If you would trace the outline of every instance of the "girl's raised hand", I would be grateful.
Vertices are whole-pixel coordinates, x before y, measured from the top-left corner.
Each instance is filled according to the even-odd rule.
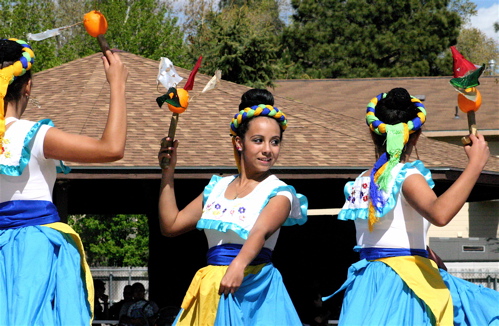
[[[469,137],[473,144],[464,146],[465,151],[469,159],[469,164],[476,164],[476,167],[481,170],[485,165],[490,155],[490,150],[488,144],[485,140],[483,135],[479,134],[476,135],[470,134]]]

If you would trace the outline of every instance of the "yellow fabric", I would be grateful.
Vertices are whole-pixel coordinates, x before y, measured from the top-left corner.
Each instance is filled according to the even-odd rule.
[[[183,310],[182,314],[178,320],[177,325],[212,325],[215,323],[216,315],[220,298],[218,291],[220,283],[227,270],[228,266],[219,266],[209,265],[199,270],[195,275],[188,289],[181,306]],[[244,277],[250,274],[258,274],[266,264],[248,266],[245,270]]]
[[[68,224],[63,223],[59,222],[47,224],[41,226],[49,227],[64,233],[70,235],[75,242],[80,253],[81,260],[80,263],[85,276],[85,280],[87,292],[87,299],[90,306],[91,307],[92,317],[90,321],[90,325],[92,324],[94,308],[94,293],[93,280],[90,269],[86,261],[85,256],[83,245],[79,236]]]
[[[453,325],[453,307],[451,295],[440,274],[437,266],[434,261],[420,256],[403,256],[399,257],[393,257],[378,259],[392,268],[418,297],[423,300],[430,309],[435,317],[437,326]]]

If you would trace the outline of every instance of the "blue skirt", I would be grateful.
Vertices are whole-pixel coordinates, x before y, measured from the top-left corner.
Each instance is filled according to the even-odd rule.
[[[339,324],[351,326],[360,325],[399,326],[404,325],[435,325],[435,319],[429,308],[407,285],[393,269],[381,261],[368,261],[364,260],[353,265],[349,270],[349,278],[351,282],[346,286]],[[439,271],[450,292],[453,301],[454,325],[467,325],[472,326],[499,325],[499,292],[456,278],[443,270]]]
[[[75,242],[70,235],[44,226],[28,226],[19,228],[0,230],[0,325],[53,325],[57,326],[78,325],[91,325],[92,309],[89,302],[88,293],[84,272],[81,265],[82,258]]]
[[[244,279],[239,289],[233,294],[217,296],[218,291],[220,282],[228,266],[208,266],[198,271],[188,292],[184,301],[182,308],[173,325],[189,325],[244,326],[248,325],[257,326],[301,326],[302,324],[285,287],[280,273],[270,262],[269,264],[247,267],[252,270]],[[213,316],[208,318],[202,315]],[[205,320],[214,320],[209,323]],[[213,293],[205,293],[208,291]]]

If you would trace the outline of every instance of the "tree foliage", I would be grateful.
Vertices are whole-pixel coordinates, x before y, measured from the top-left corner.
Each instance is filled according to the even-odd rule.
[[[176,24],[177,18],[171,17],[171,10],[163,0],[110,0],[106,1],[76,0],[55,1],[51,0],[20,0],[16,1],[0,0],[0,8],[2,15],[0,22],[0,33],[3,38],[13,37],[27,40],[28,33],[36,34],[47,30],[75,24],[77,25],[61,31],[60,35],[40,41],[30,41],[36,55],[34,71],[38,71],[53,67],[100,51],[97,41],[87,34],[82,23],[84,13],[94,9],[101,11],[107,19],[109,28],[106,37],[110,46],[116,48],[152,59],[159,60],[161,56],[168,56],[176,65],[185,66],[187,59],[186,54],[186,47],[183,40],[183,34]]]
[[[376,1],[360,0],[292,0],[292,5],[296,12],[293,16],[293,22],[283,35],[283,42],[285,46],[283,53],[289,57],[289,61],[295,63],[295,73],[317,78],[353,77],[423,76],[440,75],[443,69],[439,66],[439,55],[456,42],[461,22],[459,14],[448,9],[449,1],[445,0]]]
[[[147,266],[149,253],[148,248],[148,231],[147,217],[143,215],[73,215],[68,217],[68,224],[74,228],[79,234],[83,243],[89,265],[93,267],[105,266],[136,267]]]
[[[487,64],[492,59],[498,62],[499,58],[499,44],[492,38],[486,36],[483,32],[476,28],[468,28],[462,30],[458,38],[458,41],[456,47],[463,56],[473,63],[478,65]]]
[[[254,87],[263,87],[272,85],[272,81],[276,78],[278,69],[277,63],[279,50],[278,39],[279,32],[282,28],[282,23],[279,19],[275,0],[261,0],[257,2],[231,6],[223,9],[219,12],[210,12],[205,21],[199,28],[196,35],[189,37],[191,58],[196,58],[201,55],[204,57],[201,71],[208,74],[212,74],[218,69],[222,70],[223,78],[230,81]]]

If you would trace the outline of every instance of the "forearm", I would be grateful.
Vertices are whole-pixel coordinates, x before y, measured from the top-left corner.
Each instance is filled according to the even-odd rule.
[[[440,196],[434,202],[432,209],[437,218],[437,225],[442,226],[447,225],[460,210],[466,202],[481,172],[481,168],[475,164],[470,163],[456,181]]]
[[[160,226],[162,234],[166,236],[174,236],[173,224],[174,225],[179,212],[178,207],[176,203],[176,198],[174,188],[174,182],[173,171],[170,171],[170,169],[166,169],[162,171],[162,175],[160,191],[159,206],[159,210]]]
[[[112,83],[111,88],[109,110],[107,122],[101,138],[101,141],[108,151],[117,155],[121,154],[122,157],[123,155],[125,147],[127,128],[127,112],[125,88],[125,83]]]

